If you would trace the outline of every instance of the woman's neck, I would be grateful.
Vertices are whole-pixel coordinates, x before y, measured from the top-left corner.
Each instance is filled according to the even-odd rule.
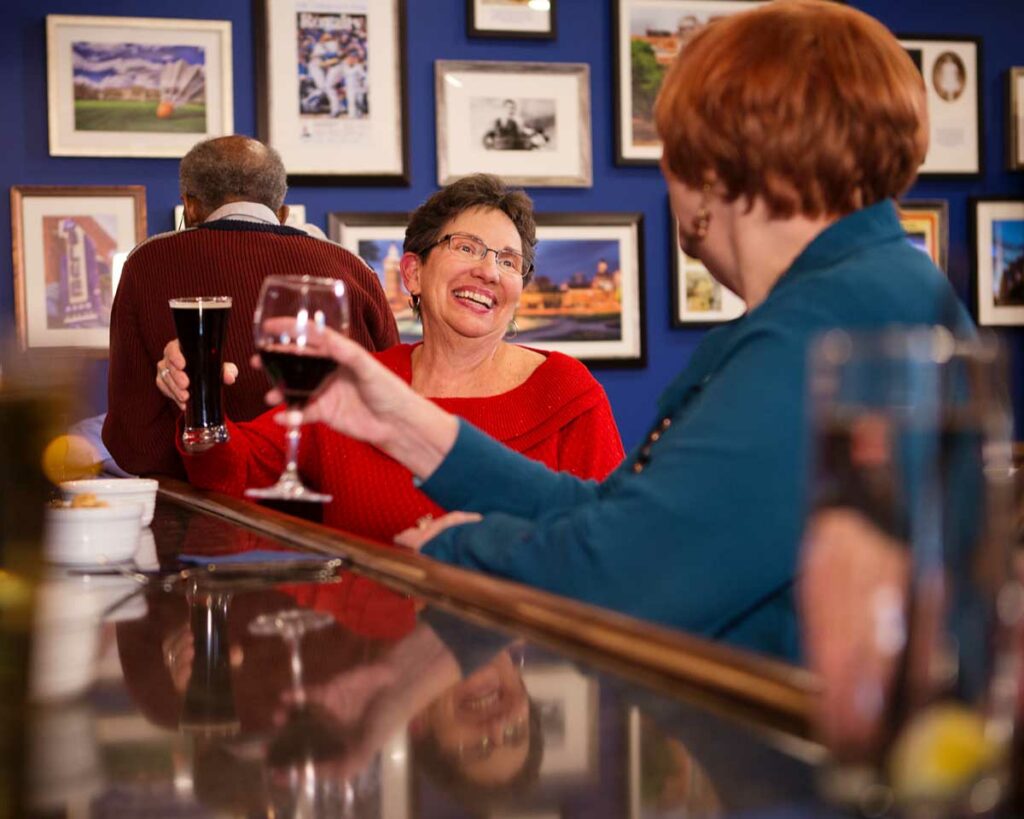
[[[468,339],[461,337],[455,342],[445,337],[443,333],[425,331],[423,344],[413,349],[412,358],[412,387],[418,393],[433,397],[464,397],[488,395],[500,391],[500,385],[506,380],[504,370],[508,347],[504,342],[492,338]]]

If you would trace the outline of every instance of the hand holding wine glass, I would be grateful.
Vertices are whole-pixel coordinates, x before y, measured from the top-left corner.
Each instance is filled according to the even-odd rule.
[[[310,490],[301,481],[297,468],[298,449],[301,436],[302,409],[338,365],[326,351],[326,338],[329,333],[346,334],[349,326],[349,307],[343,283],[339,280],[297,276],[271,276],[264,280],[254,320],[254,339],[263,367],[288,406],[287,417],[288,426],[285,468],[277,483],[271,487],[246,490],[246,495],[253,498],[329,502],[332,496]]]

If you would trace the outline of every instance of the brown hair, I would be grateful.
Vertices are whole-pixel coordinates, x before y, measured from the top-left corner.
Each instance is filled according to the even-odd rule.
[[[498,177],[487,174],[474,174],[458,180],[437,191],[413,212],[405,232],[404,251],[416,254],[425,259],[442,236],[441,231],[447,223],[465,211],[481,208],[501,211],[512,221],[521,239],[522,251],[528,272],[524,279],[524,284],[530,281],[535,256],[536,230],[532,201],[523,190],[507,188]]]
[[[881,23],[856,9],[823,0],[781,0],[712,22],[698,31],[686,44],[666,76],[654,110],[657,128],[664,145],[663,161],[672,174],[692,188],[702,187],[711,172],[724,185],[729,202],[741,197],[763,199],[772,217],[841,215],[903,193],[912,183],[927,150],[928,129],[923,78],[896,39]]]

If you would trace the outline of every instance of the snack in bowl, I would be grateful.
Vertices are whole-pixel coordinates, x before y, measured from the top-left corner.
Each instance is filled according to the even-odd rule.
[[[91,495],[99,501],[112,506],[123,504],[140,504],[145,508],[140,525],[148,527],[153,517],[158,483],[155,479],[132,478],[114,478],[110,479],[89,479],[60,482],[60,488],[65,497],[72,500],[73,506],[76,497],[83,495]]]

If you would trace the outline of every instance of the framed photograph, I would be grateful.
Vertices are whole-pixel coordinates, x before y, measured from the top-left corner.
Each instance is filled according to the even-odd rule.
[[[591,130],[589,65],[578,63],[541,63],[438,60],[435,64],[437,111],[438,183],[443,185],[477,171],[501,175],[509,184],[533,186],[590,187],[592,183]]]
[[[287,219],[285,223],[287,226],[302,229],[306,223],[306,211],[304,205],[288,204],[289,210]],[[174,207],[173,214],[173,225],[175,230],[180,230],[184,229],[184,208],[182,204],[179,204]]]
[[[175,19],[47,15],[47,63],[49,150],[55,156],[181,157],[200,139],[233,133],[232,57],[231,26],[229,21]]]
[[[741,299],[718,282],[700,261],[685,254],[679,246],[677,222],[671,217],[672,256],[673,260],[671,284],[671,325],[676,328],[709,326],[733,320],[743,315],[747,306]]]
[[[264,59],[258,61],[256,83],[260,137],[280,152],[290,177],[302,177],[305,183],[338,184],[409,184],[405,50],[405,0],[257,0],[256,19],[258,48]]]
[[[526,39],[554,39],[556,35],[555,24],[555,8],[556,0],[467,0],[467,28],[469,36]]]
[[[12,186],[11,195],[13,273],[17,335],[21,349],[74,348],[106,352],[109,347],[110,311],[124,259],[129,251],[146,237],[145,187],[140,186]]]
[[[901,35],[900,42],[921,72],[925,82],[930,129],[929,151],[918,175],[979,175],[983,169],[981,130],[981,40],[974,37],[944,37]]]
[[[535,665],[528,662],[523,666],[522,679],[530,699],[539,712],[544,752],[538,778],[542,786],[590,778],[597,773],[599,752],[598,711],[598,688],[596,680],[583,674],[571,664],[556,663]]]
[[[641,367],[646,363],[642,258],[642,218],[640,214],[598,213],[560,214],[540,213],[536,214],[538,239],[534,276],[524,289],[516,315],[518,331],[514,342],[539,349],[556,350],[596,366]],[[378,275],[394,313],[403,343],[422,339],[422,326],[413,316],[399,270],[408,213],[330,213],[328,236],[362,258]]]
[[[1008,72],[1007,132],[1008,138],[1007,162],[1009,170],[1024,170],[1024,67],[1012,67]]]
[[[900,221],[907,234],[908,241],[916,248],[925,253],[940,270],[948,274],[948,202],[944,200],[906,200],[898,203]]]
[[[661,144],[654,127],[653,106],[665,74],[677,55],[685,38],[695,29],[715,18],[736,13],[761,4],[758,0],[613,0],[615,64],[615,129],[616,165],[656,165],[661,155]]]
[[[971,207],[977,314],[978,325],[1024,325],[1024,199],[971,199]]]

